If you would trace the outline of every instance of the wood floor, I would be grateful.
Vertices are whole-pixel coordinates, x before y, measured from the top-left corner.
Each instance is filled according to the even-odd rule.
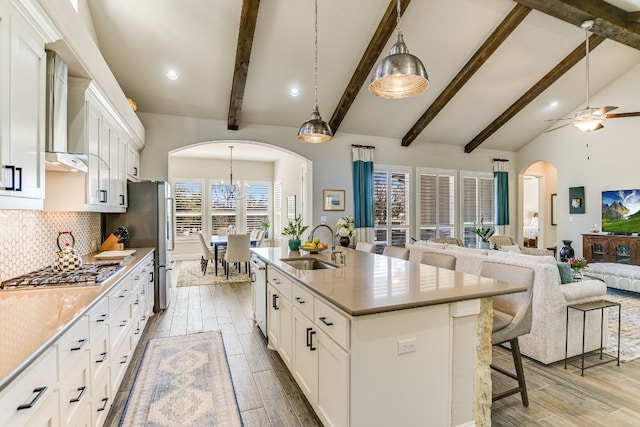
[[[146,340],[156,337],[165,337],[221,329],[242,419],[245,426],[320,426],[320,422],[278,355],[266,348],[266,341],[252,322],[250,286],[247,282],[174,288],[174,297],[168,310],[151,318],[120,389],[117,394],[105,425],[117,426],[136,372]],[[492,426],[548,426],[558,427],[573,426],[606,427],[640,426],[640,359],[616,366],[615,362],[588,369],[582,378],[578,369],[571,367],[565,370],[562,362],[547,366],[525,358],[524,364],[530,404],[527,409],[522,405],[518,394],[494,403],[492,410]],[[513,368],[509,351],[497,348],[494,352],[494,361],[502,366]],[[494,388],[498,390],[512,385],[499,374],[494,373]],[[426,420],[424,426],[430,427]]]

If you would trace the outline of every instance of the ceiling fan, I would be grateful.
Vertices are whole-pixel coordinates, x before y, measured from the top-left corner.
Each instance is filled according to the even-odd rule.
[[[592,28],[595,23],[591,20],[582,22],[581,27],[585,30],[586,64],[586,108],[578,111],[574,115],[574,117],[550,120],[556,122],[562,120],[570,120],[570,122],[543,132],[545,133],[550,132],[564,127],[570,125],[574,125],[582,131],[587,132],[595,131],[603,128],[603,122],[605,119],[640,116],[640,112],[618,113],[608,113],[618,108],[617,106],[594,107],[590,107],[589,100],[589,40],[588,33]]]

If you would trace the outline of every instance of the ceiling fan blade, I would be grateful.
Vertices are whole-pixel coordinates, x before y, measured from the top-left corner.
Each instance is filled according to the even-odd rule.
[[[595,116],[600,116],[604,115],[610,111],[619,108],[615,106],[606,106],[597,110],[592,113]]]
[[[547,119],[543,121],[548,121],[555,122],[563,120],[574,120],[574,118],[572,117],[568,118],[563,118]]]
[[[640,112],[630,112],[626,113],[620,113],[606,114],[605,116],[607,119],[612,118],[634,117],[638,117],[640,116]]]
[[[593,132],[601,129],[605,127],[601,124],[603,123],[599,123],[593,130],[587,132]]]
[[[572,124],[572,122],[570,122],[554,128],[545,131],[542,133],[546,133],[551,132],[558,129],[568,126]]]

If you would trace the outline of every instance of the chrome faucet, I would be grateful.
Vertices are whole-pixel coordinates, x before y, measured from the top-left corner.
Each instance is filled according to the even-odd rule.
[[[330,246],[332,253],[335,251],[335,236],[334,231],[330,225],[323,223],[316,225],[312,230],[309,236],[309,241],[313,241],[314,237],[314,234],[317,229],[321,227],[325,227],[330,231],[331,235],[331,242]]]

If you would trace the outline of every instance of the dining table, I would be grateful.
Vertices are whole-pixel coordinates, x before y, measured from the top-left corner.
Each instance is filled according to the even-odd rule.
[[[218,257],[219,247],[226,247],[228,242],[228,235],[212,235],[210,241],[210,246],[214,246],[214,255],[215,274],[217,277],[218,269]],[[250,241],[250,247],[257,247],[259,240],[251,238]]]

